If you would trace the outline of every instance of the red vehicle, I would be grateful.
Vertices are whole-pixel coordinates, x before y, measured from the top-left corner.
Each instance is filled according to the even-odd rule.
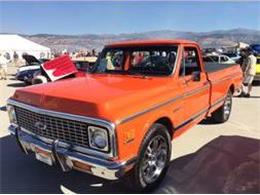
[[[128,184],[133,185],[135,190],[147,190],[157,185],[163,178],[167,170],[171,154],[171,141],[207,117],[212,117],[217,123],[222,123],[228,120],[231,112],[232,100],[232,94],[240,87],[242,79],[242,73],[239,65],[212,64],[208,65],[203,62],[200,48],[196,42],[184,40],[148,40],[123,42],[107,45],[103,50],[91,72],[82,77],[74,78],[18,89],[8,101],[8,108],[11,124],[9,129],[16,137],[18,142],[25,153],[34,152],[37,159],[51,165],[57,162],[64,171],[75,169],[104,178],[112,180],[123,178],[129,180]]]

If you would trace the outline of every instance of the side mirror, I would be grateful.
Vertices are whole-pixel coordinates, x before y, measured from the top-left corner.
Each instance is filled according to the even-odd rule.
[[[195,81],[200,81],[201,80],[200,75],[200,71],[196,71],[192,73],[192,80]]]

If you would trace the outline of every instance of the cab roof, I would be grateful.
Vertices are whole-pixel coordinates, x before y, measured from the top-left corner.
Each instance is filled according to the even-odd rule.
[[[167,45],[190,44],[197,44],[196,42],[188,40],[180,39],[155,39],[157,40],[152,39],[150,40],[140,40],[122,41],[109,44],[108,44],[104,47],[123,47],[140,46],[155,46],[163,45]]]

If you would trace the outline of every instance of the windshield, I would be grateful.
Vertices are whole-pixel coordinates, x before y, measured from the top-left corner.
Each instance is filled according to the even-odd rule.
[[[217,56],[206,56],[204,57],[203,58],[204,62],[218,62],[219,61],[219,57]]]
[[[177,46],[152,46],[148,47],[133,47],[111,48],[105,48],[100,55],[96,63],[90,72],[93,73],[98,73],[121,74],[133,74],[161,76],[170,75],[174,69],[177,53]]]

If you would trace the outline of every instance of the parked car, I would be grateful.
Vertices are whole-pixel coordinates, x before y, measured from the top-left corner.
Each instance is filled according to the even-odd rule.
[[[236,62],[242,57],[237,53],[223,53],[221,54],[229,57],[229,58],[235,62]]]
[[[72,59],[72,60],[76,66],[79,71],[89,72],[89,71],[94,65],[97,59],[97,57],[93,56],[94,57],[90,56],[92,57],[84,57]]]
[[[260,55],[260,44],[253,44],[251,45],[250,46],[250,47],[253,51],[255,55]]]
[[[41,69],[40,68],[38,69],[31,69],[17,72],[15,77],[16,79],[17,80],[22,81],[29,85],[30,84],[32,84],[32,80],[36,72],[37,72]]]
[[[228,64],[233,64],[236,62],[227,56],[225,55],[206,55],[208,56],[204,56],[203,59],[205,62],[209,63],[213,63]]]
[[[15,78],[18,80],[23,81],[27,84],[32,84],[32,81],[34,74],[40,70],[40,65],[45,62],[49,60],[47,59],[36,59],[34,56],[30,55],[23,55],[23,59],[26,61],[26,65],[20,66],[17,71]]]
[[[77,69],[78,71],[78,72],[72,75],[69,75],[63,78],[63,79],[75,77],[79,76],[83,76],[86,72],[88,72],[90,68],[94,65],[97,59],[97,57],[84,57],[80,58],[73,59],[69,60],[72,61]],[[50,82],[52,81],[51,79],[43,68],[41,66],[39,70],[34,72],[32,82],[32,84],[37,84]]]
[[[225,55],[206,55],[208,56],[204,56],[203,59],[205,62],[209,62],[223,64],[235,64],[236,62],[229,57]]]
[[[255,57],[257,58],[256,69],[256,74],[254,78],[254,81],[258,82],[259,84],[260,80],[260,56]]]
[[[43,63],[47,61],[49,61],[49,59],[38,59],[36,58],[32,55],[31,55],[26,54],[22,56],[26,63],[25,65],[19,67],[17,71],[19,72],[27,70],[39,69],[39,66]]]
[[[139,191],[148,190],[158,185],[165,176],[170,159],[172,149],[171,141],[207,117],[211,117],[218,123],[224,123],[229,119],[232,105],[232,94],[240,87],[242,80],[242,73],[239,65],[234,65],[205,64],[202,59],[200,46],[195,42],[183,40],[147,40],[143,41],[131,41],[115,43],[105,46],[95,65],[90,72],[83,77],[72,78],[16,90],[13,96],[9,98],[7,107],[11,123],[9,129],[25,153],[33,152],[37,160],[52,165],[57,162],[63,171],[77,170],[110,180],[125,179],[127,185],[132,185],[131,189]]]

